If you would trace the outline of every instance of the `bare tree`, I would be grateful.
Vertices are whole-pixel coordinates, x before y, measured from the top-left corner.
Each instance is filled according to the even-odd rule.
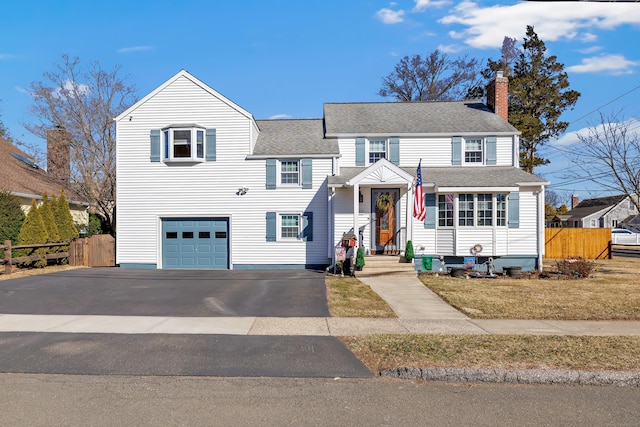
[[[66,129],[71,134],[71,183],[78,193],[94,204],[114,230],[114,213],[116,199],[115,152],[115,125],[112,119],[135,102],[134,87],[127,84],[126,78],[120,76],[120,67],[116,66],[110,71],[103,70],[98,62],[91,62],[88,67],[82,67],[79,59],[63,55],[60,63],[56,65],[54,71],[44,73],[47,82],[33,82],[30,87],[34,103],[29,109],[36,122],[24,125],[34,135],[44,138],[48,129],[59,127]]]
[[[616,113],[606,116],[600,113],[600,123],[590,126],[585,134],[578,134],[580,145],[573,155],[572,160],[574,165],[572,177],[584,179],[591,181],[602,187],[630,197],[636,207],[640,212],[640,203],[638,199],[640,195],[640,135],[638,131],[640,127],[640,122],[636,119],[625,120],[621,113]]]
[[[423,59],[420,55],[406,56],[395,66],[394,71],[384,78],[379,94],[383,97],[389,97],[401,102],[422,101],[453,100],[463,100],[473,87],[477,86],[477,79],[479,71],[477,59],[468,59],[468,55],[455,59],[449,58],[447,54],[436,50]]]

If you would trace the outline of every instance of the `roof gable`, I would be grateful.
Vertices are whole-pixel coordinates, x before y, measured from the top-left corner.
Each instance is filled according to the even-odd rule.
[[[114,120],[119,121],[130,115],[138,108],[152,98],[157,94],[181,78],[185,78],[204,90],[241,114],[253,121],[254,119],[250,113],[198,79],[183,69],[138,101],[115,118]]]

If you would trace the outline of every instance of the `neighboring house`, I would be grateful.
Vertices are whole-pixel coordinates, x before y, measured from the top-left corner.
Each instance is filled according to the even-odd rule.
[[[564,214],[556,217],[552,222],[551,227],[584,228],[615,228],[633,224],[638,213],[635,205],[627,195],[616,195],[605,197],[589,199],[578,202],[577,196],[572,196],[572,209]]]
[[[65,134],[63,130],[54,129],[48,132],[48,160],[47,171],[43,170],[22,151],[6,140],[0,138],[0,189],[7,190],[19,198],[23,210],[26,214],[31,207],[33,198],[40,203],[45,192],[49,197],[58,197],[62,189],[68,201],[74,222],[80,226],[86,226],[88,222],[88,210],[89,204],[72,189],[69,183],[70,167],[68,145],[62,144],[60,136]]]
[[[442,255],[448,266],[460,265],[482,245],[479,262],[493,256],[497,267],[511,265],[532,269],[540,267],[544,244],[544,180],[519,169],[519,132],[506,121],[507,78],[499,77],[490,99],[502,117],[478,102],[352,103],[326,103],[323,119],[257,120],[247,111],[183,70],[117,117],[117,262],[121,267],[152,268],[206,268],[239,269],[324,267],[332,263],[344,234],[358,230],[359,241],[368,254],[399,253],[411,239],[416,253],[416,266],[421,266],[421,257],[433,257],[435,270]],[[421,159],[426,219],[422,222],[413,217],[414,179]]]

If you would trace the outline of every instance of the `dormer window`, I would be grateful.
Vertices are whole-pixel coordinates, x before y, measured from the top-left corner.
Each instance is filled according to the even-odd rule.
[[[178,128],[168,128],[163,130],[164,148],[164,157],[165,161],[204,161],[205,128],[190,128],[180,127]]]

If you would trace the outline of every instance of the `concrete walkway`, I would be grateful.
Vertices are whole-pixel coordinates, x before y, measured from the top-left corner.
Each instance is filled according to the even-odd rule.
[[[238,335],[348,336],[378,333],[401,334],[512,334],[608,336],[625,335],[640,336],[640,321],[565,321],[543,320],[473,320],[454,309],[421,283],[417,277],[379,276],[360,279],[387,301],[399,317],[390,319],[311,317],[189,317],[141,316],[67,315],[0,314],[0,332],[105,333],[134,334],[205,334]]]

